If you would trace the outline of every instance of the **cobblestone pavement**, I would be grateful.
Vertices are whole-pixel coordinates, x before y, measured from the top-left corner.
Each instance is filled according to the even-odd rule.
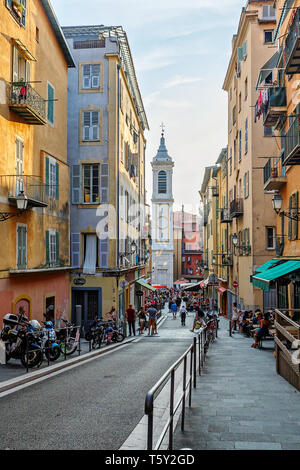
[[[264,342],[265,349],[259,350],[250,347],[253,341],[238,333],[229,338],[228,331],[228,322],[221,318],[218,339],[209,349],[203,375],[198,379],[197,388],[193,393],[192,406],[186,413],[186,423],[184,433],[178,425],[175,435],[174,449],[217,450],[300,450],[300,395],[298,391],[276,373],[273,342]]]

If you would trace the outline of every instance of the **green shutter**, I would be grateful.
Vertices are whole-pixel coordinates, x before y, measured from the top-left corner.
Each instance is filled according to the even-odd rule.
[[[297,191],[294,195],[294,205],[293,210],[294,208],[294,214],[296,217],[294,221],[294,239],[297,240],[298,238],[298,221],[297,214],[298,206],[299,196],[299,192]]]
[[[49,178],[50,164],[49,157],[46,157],[45,160],[45,174],[46,190],[46,195],[49,195]]]
[[[56,199],[59,200],[59,165],[56,161]]]
[[[290,217],[289,219],[288,230],[288,239],[291,240],[292,238],[292,228],[293,224],[292,226],[293,221]],[[292,199],[293,201],[292,195],[289,199],[289,214],[293,213],[292,212]]]
[[[48,229],[46,232],[46,263],[49,267],[50,263],[50,235]]]
[[[56,259],[58,266],[59,264],[59,259],[60,261],[59,252],[59,232],[56,232]]]
[[[48,91],[47,114],[47,120],[52,124],[54,124],[54,89],[48,82]]]

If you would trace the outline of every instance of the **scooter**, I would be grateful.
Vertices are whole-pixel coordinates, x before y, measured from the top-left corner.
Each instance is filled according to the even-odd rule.
[[[45,322],[41,322],[44,324],[44,328],[42,330],[42,346],[44,350],[45,355],[48,361],[54,361],[58,359],[60,357],[61,353],[61,349],[58,343],[57,342],[57,336],[54,327],[53,323],[51,321],[47,321]]]

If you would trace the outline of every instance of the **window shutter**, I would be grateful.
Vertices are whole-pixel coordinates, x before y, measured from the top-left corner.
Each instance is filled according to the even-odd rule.
[[[100,65],[98,64],[96,65],[92,65],[92,88],[94,88],[98,89],[100,86]]]
[[[90,89],[91,87],[91,66],[89,65],[83,65],[82,68],[82,85],[83,89]]]
[[[238,47],[237,50],[237,54],[238,62],[240,62],[244,60],[244,58],[243,45],[242,47]]]
[[[30,63],[29,61],[25,61],[25,80],[26,82],[30,82]]]
[[[288,233],[288,239],[291,240],[292,238],[292,226],[293,220],[289,218]],[[291,215],[292,211],[292,195],[289,199],[289,212]]]
[[[243,50],[243,60],[245,60],[247,56],[247,41],[244,41],[242,48]]]
[[[59,165],[56,161],[56,199],[59,200]]]
[[[102,163],[100,169],[100,202],[103,203],[108,203],[109,201],[109,164],[107,163]]]
[[[23,7],[23,12],[21,20],[21,23],[24,27],[26,23],[26,0],[19,0],[19,2],[23,5],[24,9]]]
[[[47,118],[49,122],[53,124],[54,122],[54,89],[48,82],[48,92],[47,112]]]
[[[108,237],[105,239],[100,239],[100,268],[108,268],[108,264],[109,248],[109,241]]]
[[[50,263],[50,234],[48,230],[46,232],[46,263],[49,267]]]
[[[100,140],[99,139],[99,112],[97,111],[93,111],[92,113],[91,111],[92,117],[92,135],[91,140],[96,141]]]
[[[296,217],[294,221],[294,240],[297,240],[298,238],[298,227],[297,212],[299,197],[299,192],[297,191],[294,195],[294,214]]]
[[[80,268],[80,255],[81,241],[81,237],[80,233],[72,233],[71,236],[71,253],[72,267]]]
[[[49,157],[46,157],[45,160],[45,172],[46,190],[46,195],[49,195],[50,191],[49,190],[49,178],[50,166],[50,162]]]
[[[72,203],[75,204],[79,204],[81,201],[81,166],[79,165],[73,165],[72,168]]]
[[[60,264],[59,249],[59,232],[56,232],[56,260],[58,266]]]
[[[17,233],[17,265],[18,269],[25,269],[27,265],[27,258],[26,254],[27,250],[27,228],[23,226],[18,226]]]
[[[91,118],[91,114],[88,110],[88,112],[83,112],[83,141],[88,141],[90,140],[90,136]]]
[[[13,50],[13,76],[12,78],[13,82],[18,82],[19,76],[19,63],[18,59],[19,57],[18,50],[14,45]]]
[[[6,0],[6,6],[11,9],[12,9],[12,0]]]

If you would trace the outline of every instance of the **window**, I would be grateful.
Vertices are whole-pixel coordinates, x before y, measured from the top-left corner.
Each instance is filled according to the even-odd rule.
[[[245,81],[245,100],[247,100],[248,94],[248,78],[246,78]]]
[[[17,224],[17,268],[20,269],[26,269],[27,265],[27,226],[25,225]]]
[[[249,171],[247,171],[244,176],[243,180],[244,184],[244,198],[247,198],[249,195]]]
[[[246,119],[245,122],[245,155],[248,151],[248,119]]]
[[[26,23],[26,5],[27,1],[25,0],[18,0],[18,2],[11,0],[5,0],[6,5],[9,9],[11,13],[15,20],[23,26],[25,27]]]
[[[59,200],[59,165],[54,158],[50,157],[46,157],[45,162],[45,179],[47,187],[46,188],[47,193],[50,198]]]
[[[236,167],[237,161],[236,146],[236,140],[234,140],[234,170]]]
[[[239,161],[241,161],[242,155],[242,133],[240,129],[239,134]]]
[[[239,94],[239,114],[241,111],[241,101],[242,103],[241,91]]]
[[[39,42],[39,29],[40,28],[36,27],[36,42],[40,43]]]
[[[99,203],[99,165],[98,164],[94,165],[83,165],[83,189],[84,187],[83,202],[86,203]]]
[[[100,40],[99,39],[91,40],[84,40],[80,41],[76,40],[73,41],[73,48],[76,49],[85,49],[100,48],[104,48],[105,46],[105,38],[104,38]]]
[[[234,126],[236,122],[236,106],[234,106],[232,112],[232,120]]]
[[[231,176],[232,174],[232,148],[230,148],[230,153],[229,164],[230,170],[229,168],[230,174]]]
[[[272,136],[273,134],[273,128],[268,126],[264,126],[264,136]]]
[[[276,12],[275,8],[271,5],[267,5],[262,7],[262,19],[265,20],[276,20]]]
[[[98,239],[96,234],[84,234],[83,237],[83,273],[88,274],[95,274],[96,269],[99,265],[99,246]]]
[[[266,249],[269,250],[274,250],[275,248],[275,227],[266,227]]]
[[[264,31],[264,43],[267,44],[273,43],[273,30],[268,30],[270,31]]]
[[[54,230],[50,229],[46,231],[46,262],[48,266],[55,266],[59,265],[59,233]]]
[[[167,173],[164,171],[160,171],[158,174],[158,193],[161,194],[166,194],[167,192]]]
[[[29,82],[30,80],[30,62],[26,60],[27,59],[23,56],[22,56],[18,49],[14,45],[12,55],[13,53],[12,82]]]
[[[273,74],[271,71],[266,78],[264,82],[265,85],[272,85],[273,81]]]
[[[94,89],[98,90],[100,87],[100,64],[83,64],[82,67],[82,89],[85,90],[89,90]]]
[[[54,87],[49,83],[48,82],[47,91],[47,119],[49,123],[53,125],[54,123],[54,96],[55,92],[54,91]]]
[[[82,140],[85,142],[95,142],[100,141],[100,126],[99,111],[83,111],[83,123]]]

